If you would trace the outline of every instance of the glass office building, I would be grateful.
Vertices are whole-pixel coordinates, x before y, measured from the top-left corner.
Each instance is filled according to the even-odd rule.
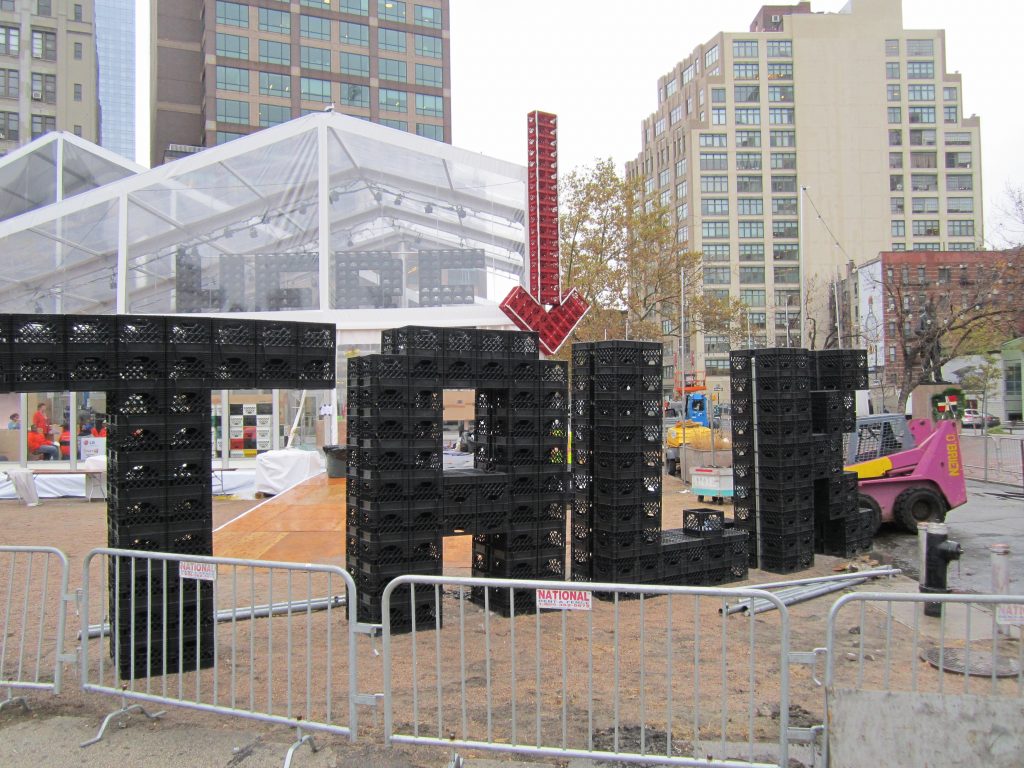
[[[136,0],[95,0],[95,28],[98,70],[98,95],[100,106],[100,145],[130,160],[135,160],[135,40]]]

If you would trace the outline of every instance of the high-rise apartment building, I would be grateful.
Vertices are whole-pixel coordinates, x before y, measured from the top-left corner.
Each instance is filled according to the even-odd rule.
[[[862,263],[887,250],[974,250],[983,247],[979,118],[964,118],[960,75],[946,72],[944,32],[940,30],[904,30],[900,0],[852,0],[840,13],[812,13],[810,3],[764,6],[746,33],[721,32],[695,50],[658,81],[658,110],[643,122],[643,150],[627,167],[627,175],[643,177],[649,205],[661,203],[670,210],[680,244],[703,254],[702,280],[705,293],[739,298],[747,305],[746,332],[753,345],[823,345],[833,322],[832,284],[850,263]],[[723,335],[688,335],[692,346],[682,363],[709,376],[727,375],[729,340]]]
[[[98,96],[100,107],[100,145],[130,160],[135,161],[135,101],[136,78],[135,46],[136,0],[95,0],[96,46],[99,76]]]
[[[182,0],[174,3],[152,2],[154,47],[152,145],[153,165],[163,162],[171,145],[213,146],[308,113],[331,109],[440,141],[451,143],[449,0],[301,0],[290,3],[277,0]]]
[[[93,0],[0,0],[0,152],[5,153],[50,131],[63,130],[96,142],[98,138],[97,69],[94,36]]]

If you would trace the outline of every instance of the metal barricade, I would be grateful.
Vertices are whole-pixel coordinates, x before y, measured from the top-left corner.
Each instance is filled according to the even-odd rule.
[[[1024,595],[991,595],[866,592],[846,594],[834,603],[828,616],[825,743],[831,765],[854,766],[888,764],[898,742],[900,762],[908,765],[971,764],[984,754],[986,765],[1018,765],[1024,746],[1015,727],[1009,740],[999,722],[1019,722],[1024,709],[1024,651],[1019,630],[1024,618]],[[992,748],[984,753],[981,743],[988,738],[1014,750],[1010,762],[1000,762]],[[929,605],[939,616],[925,615],[924,606]],[[997,623],[999,613],[1011,624]],[[958,756],[956,750],[961,746],[968,751]],[[871,740],[863,740],[863,733],[872,733]]]
[[[356,703],[357,666],[355,660],[356,592],[351,575],[336,566],[194,556],[112,549],[95,549],[86,556],[83,566],[80,663],[83,690],[122,696],[122,707],[109,715],[94,738],[85,745],[100,740],[109,722],[131,710],[153,717],[141,703],[177,706],[294,727],[299,734],[286,759],[304,742],[317,749],[308,731],[337,733],[354,740],[357,732]],[[110,625],[109,643],[90,630],[90,616]],[[348,612],[329,599],[313,610],[318,597],[344,591]],[[285,603],[285,610],[254,612],[251,607],[262,603],[273,608],[276,601]]]
[[[386,586],[382,601],[386,743],[423,744],[565,759],[580,758],[669,765],[788,766],[789,670],[789,621],[787,609],[773,594],[761,590],[414,576],[401,576]],[[779,610],[757,616],[725,615],[726,600],[760,597],[773,603]],[[534,601],[537,595],[566,599],[575,610],[540,610]]]
[[[966,428],[961,436],[965,476],[970,479],[1005,484],[1020,487],[1024,482],[1024,441],[1017,436],[997,436],[977,434],[970,434]]]
[[[75,656],[64,653],[69,571],[67,556],[53,547],[0,546],[0,572],[7,585],[0,588],[3,602],[2,629],[0,636],[0,689],[6,689],[6,695],[0,702],[0,709],[17,704],[27,708],[25,697],[14,695],[15,689],[51,690],[60,694],[64,663],[75,661]]]

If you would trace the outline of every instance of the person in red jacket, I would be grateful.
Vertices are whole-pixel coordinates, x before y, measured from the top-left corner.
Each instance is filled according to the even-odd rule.
[[[107,436],[107,429],[106,425],[102,419],[97,418],[96,422],[92,430],[92,436],[106,438]]]
[[[31,424],[27,436],[27,442],[29,453],[33,454],[37,453],[42,455],[44,460],[57,459],[61,453],[58,446],[47,440],[43,434],[41,434],[35,424]]]
[[[49,420],[46,412],[47,404],[45,401],[38,403],[36,412],[33,415],[32,422],[40,433],[45,436],[49,434]]]
[[[71,437],[69,424],[66,423],[62,424],[61,432],[59,436],[59,445],[62,458],[66,459],[70,457],[70,447]]]

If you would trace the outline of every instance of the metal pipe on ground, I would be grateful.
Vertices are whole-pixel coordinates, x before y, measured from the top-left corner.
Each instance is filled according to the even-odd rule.
[[[867,579],[861,578],[845,582],[835,582],[823,584],[815,588],[808,587],[803,592],[783,598],[782,603],[787,606],[802,602],[847,588],[865,583]],[[755,605],[747,612],[750,614],[757,614],[778,607],[767,600],[753,601]]]
[[[217,611],[217,623],[265,618],[289,612],[317,612],[346,605],[346,595],[336,595],[303,601],[280,602],[234,609],[225,609]],[[90,625],[88,629],[88,638],[108,637],[110,633],[110,623]],[[82,633],[78,632],[78,640],[82,639]]]
[[[896,576],[902,573],[901,569],[891,568],[884,568],[874,570],[808,578],[752,585],[753,588],[762,589],[778,589],[773,593],[781,599],[800,590],[805,586],[826,583],[837,583],[846,584],[855,580],[864,580],[887,576]],[[724,614],[729,615],[748,610],[751,601],[747,600],[740,603],[726,604]]]

